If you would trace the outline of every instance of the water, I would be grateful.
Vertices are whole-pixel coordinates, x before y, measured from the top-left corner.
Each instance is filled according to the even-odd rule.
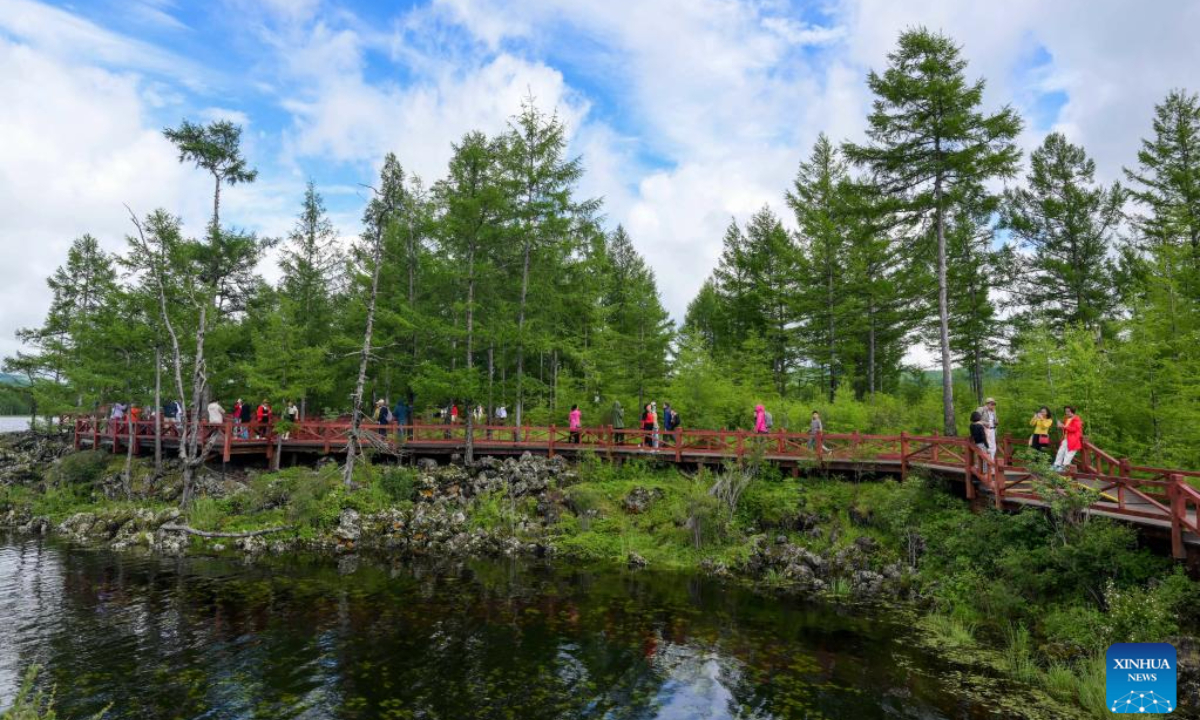
[[[29,420],[28,416],[21,417],[15,416],[0,416],[0,433],[22,431],[28,429],[29,425]]]
[[[503,563],[473,563],[450,573],[421,572],[362,561],[273,561],[252,565],[225,559],[165,559],[69,548],[55,542],[0,537],[0,708],[11,701],[22,668],[36,662],[50,669],[44,681],[56,683],[61,718],[85,718],[111,702],[110,718],[514,718],[525,720],[556,718],[854,718],[992,718],[985,700],[967,700],[940,661],[913,646],[904,623],[879,611],[846,612],[763,597],[689,576],[535,568]]]

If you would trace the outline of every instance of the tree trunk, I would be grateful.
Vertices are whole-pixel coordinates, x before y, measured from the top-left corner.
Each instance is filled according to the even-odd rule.
[[[523,399],[524,349],[524,331],[530,267],[531,243],[529,236],[529,228],[526,228],[526,239],[524,243],[522,281],[518,315],[518,324],[516,380],[515,423],[518,428],[522,425],[524,404]]]
[[[347,441],[346,463],[344,469],[344,484],[349,488],[352,484],[353,473],[356,457],[360,449],[359,430],[364,388],[371,349],[372,336],[382,258],[382,221],[377,228],[373,251],[373,270],[371,290],[368,302],[366,324],[358,374],[353,399],[351,426]]]
[[[162,476],[162,412],[161,389],[161,349],[156,345],[155,352],[155,393],[154,397],[155,409],[155,478]]]
[[[828,247],[826,251],[827,277],[827,301],[828,329],[829,377],[829,401],[834,403],[836,392],[837,383],[836,372],[836,343],[834,309],[834,291],[832,259]]]
[[[952,364],[949,336],[948,289],[946,246],[942,185],[943,179],[939,173],[934,186],[938,264],[938,293],[940,348],[943,377],[943,432],[949,436],[957,435],[953,394]]]
[[[122,487],[126,500],[132,500],[132,465],[136,433],[136,425],[130,412],[127,412],[126,419],[127,431],[127,446],[125,463],[122,478]],[[133,407],[133,401],[129,399],[127,407],[131,410]]]
[[[476,401],[474,392],[473,364],[473,342],[475,281],[474,270],[475,248],[473,243],[468,252],[467,265],[468,280],[466,314],[466,350],[465,365],[468,375],[468,380],[470,384],[464,408],[467,414],[464,456],[465,463],[469,466],[474,462],[474,415],[473,406]]]
[[[870,298],[868,306],[868,332],[869,336],[868,351],[868,392],[869,396],[873,401],[876,390],[876,339],[874,298]]]

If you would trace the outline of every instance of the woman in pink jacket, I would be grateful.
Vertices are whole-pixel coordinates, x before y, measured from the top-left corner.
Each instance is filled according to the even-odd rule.
[[[767,433],[768,429],[766,419],[766,412],[763,405],[760,404],[755,407],[755,422],[754,431],[757,433]]]
[[[580,443],[580,432],[582,424],[581,419],[581,412],[577,404],[572,406],[569,416],[570,442],[576,444]]]

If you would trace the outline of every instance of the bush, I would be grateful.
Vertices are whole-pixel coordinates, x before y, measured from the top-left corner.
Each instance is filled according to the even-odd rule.
[[[387,496],[394,502],[402,503],[414,500],[416,474],[412,469],[396,467],[384,468],[378,482],[380,487]]]
[[[51,485],[94,485],[106,474],[112,455],[101,451],[91,450],[69,454],[63,457],[53,464],[47,474],[47,479]]]

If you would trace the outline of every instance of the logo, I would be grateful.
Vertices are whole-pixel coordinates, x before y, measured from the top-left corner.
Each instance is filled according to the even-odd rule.
[[[1109,710],[1114,713],[1170,713],[1176,708],[1177,655],[1174,647],[1167,643],[1114,643],[1106,651],[1106,699]]]

